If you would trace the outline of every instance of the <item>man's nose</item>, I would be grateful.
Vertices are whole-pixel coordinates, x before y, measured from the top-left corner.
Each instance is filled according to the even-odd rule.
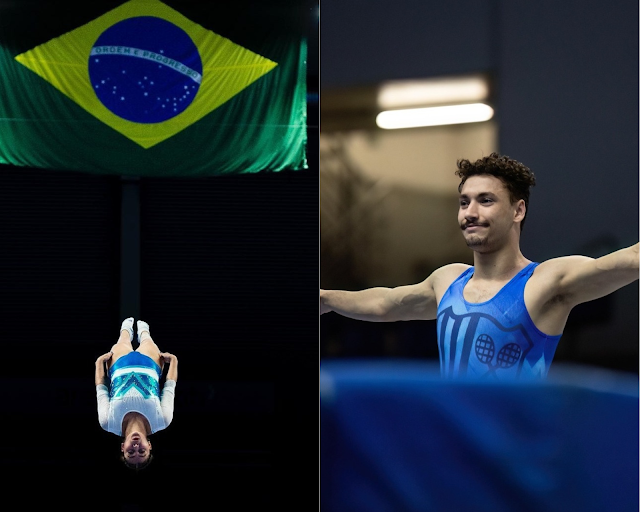
[[[468,218],[477,218],[478,215],[477,210],[477,204],[473,201],[471,201],[467,206],[465,210],[465,217]]]

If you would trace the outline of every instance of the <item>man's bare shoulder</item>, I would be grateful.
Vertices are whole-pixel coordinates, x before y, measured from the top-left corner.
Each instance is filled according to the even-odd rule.
[[[431,284],[438,298],[439,299],[450,285],[465,271],[470,268],[471,265],[459,263],[453,263],[451,264],[445,265],[435,270],[428,279],[431,280]]]
[[[411,285],[398,287],[394,289],[405,294],[410,293],[416,296],[436,296],[438,300],[455,279],[456,279],[466,270],[471,267],[470,265],[458,263],[454,263],[445,265],[436,269],[425,279],[421,282]]]
[[[449,264],[435,270],[424,280],[420,283],[393,288],[386,298],[393,304],[403,306],[393,315],[392,320],[431,320],[436,318],[438,304],[445,291],[456,278],[469,267],[469,265],[459,264]]]
[[[471,267],[470,265],[461,263],[452,263],[443,266],[435,270],[432,275],[433,276],[438,279],[447,279],[451,277],[455,279],[461,275],[464,271]]]
[[[590,257],[578,255],[570,255],[550,259],[540,263],[536,269],[533,276],[537,278],[560,277],[565,274],[567,270],[576,265],[592,260]]]
[[[525,290],[525,300],[527,304],[532,310],[537,307],[541,307],[550,302],[556,305],[561,302],[566,302],[567,298],[567,291],[564,287],[566,279],[569,275],[583,264],[594,259],[593,258],[577,255],[573,255],[554,258],[545,261],[539,264],[530,279],[530,283]]]

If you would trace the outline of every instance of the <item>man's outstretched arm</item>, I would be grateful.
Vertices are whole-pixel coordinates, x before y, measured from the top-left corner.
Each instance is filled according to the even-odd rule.
[[[374,322],[386,322],[402,320],[425,319],[430,317],[429,313],[435,312],[435,297],[424,284],[420,284],[389,288],[378,287],[357,291],[331,290],[320,290],[320,314],[333,311],[343,316],[355,319]]]
[[[574,305],[594,300],[605,296],[639,279],[639,244],[622,249],[596,259],[580,256],[571,256],[557,259],[557,295],[562,296],[565,302]]]
[[[452,263],[435,271],[421,283],[390,288],[378,287],[357,291],[331,290],[320,290],[320,314],[333,311],[343,316],[355,319],[374,322],[388,322],[406,320],[431,320],[436,318],[437,312],[437,298],[436,289],[446,287],[466,266]]]

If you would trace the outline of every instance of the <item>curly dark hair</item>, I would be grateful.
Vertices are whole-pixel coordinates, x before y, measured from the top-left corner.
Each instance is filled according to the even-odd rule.
[[[473,163],[466,159],[461,159],[457,161],[458,169],[454,172],[462,180],[458,187],[460,193],[465,182],[470,176],[487,174],[495,177],[501,180],[505,185],[509,191],[511,203],[513,203],[521,199],[525,201],[525,215],[520,224],[520,229],[522,232],[528,211],[529,201],[530,187],[535,186],[535,177],[532,171],[527,167],[521,163],[506,156],[493,152],[490,155],[477,160]]]

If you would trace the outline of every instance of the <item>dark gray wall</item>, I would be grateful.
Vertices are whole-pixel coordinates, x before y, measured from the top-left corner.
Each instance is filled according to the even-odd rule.
[[[538,184],[532,193],[532,213],[522,245],[532,259],[541,259],[575,251],[603,234],[614,236],[621,244],[632,243],[638,235],[638,3],[632,0],[619,0],[605,4],[594,0],[536,1],[515,0],[431,2],[403,0],[350,1],[326,0],[322,4],[321,88],[371,84],[386,79],[416,78],[479,71],[496,73],[496,99],[500,151],[526,163],[538,175]],[[552,227],[562,231],[562,236],[553,233]]]
[[[491,68],[496,64],[494,44],[497,25],[494,2],[487,1],[459,0],[444,2],[417,0],[323,0],[322,8],[320,52],[321,74],[321,88],[371,84],[381,80],[411,78],[463,73]]]
[[[638,3],[628,0],[605,3],[593,1],[565,1],[561,2],[503,2],[499,62],[500,88],[497,107],[500,114],[500,149],[525,162],[539,174],[539,183],[533,193],[532,214],[523,242],[524,248],[535,258],[547,258],[557,254],[576,252],[599,237],[610,236],[620,244],[631,244],[638,238]]]

